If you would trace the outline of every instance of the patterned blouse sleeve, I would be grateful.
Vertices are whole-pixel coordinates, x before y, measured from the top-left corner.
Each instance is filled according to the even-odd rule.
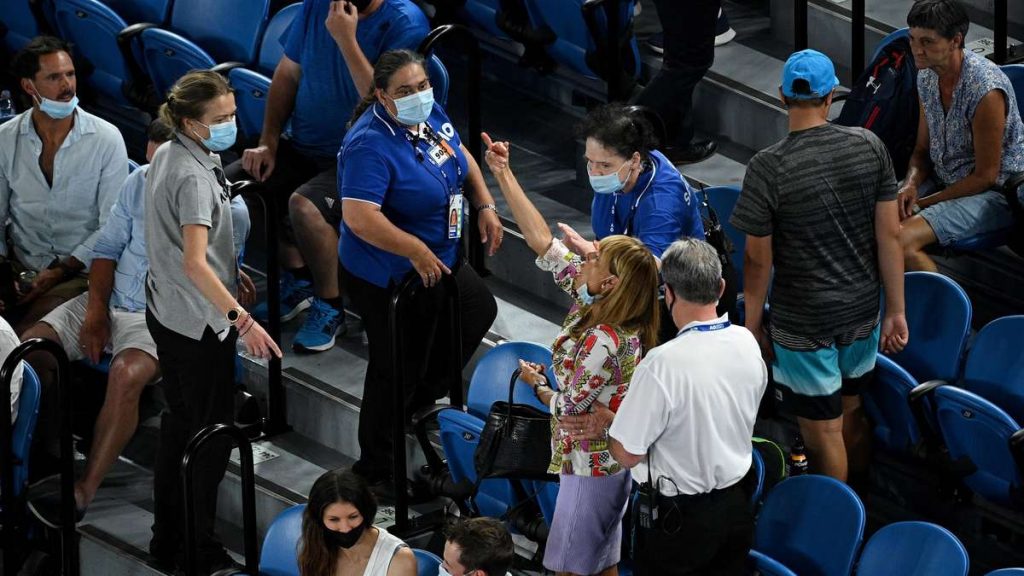
[[[559,382],[560,389],[550,402],[552,414],[557,417],[564,415],[575,415],[587,413],[591,405],[598,397],[606,385],[616,385],[621,377],[621,368],[617,354],[619,346],[619,336],[610,326],[599,325],[583,333],[583,343],[578,348],[572,361],[574,368],[568,381]]]
[[[582,304],[573,285],[576,278],[582,271],[582,260],[579,255],[572,252],[557,238],[553,238],[550,246],[547,252],[536,259],[535,264],[542,270],[551,272],[557,286],[568,294],[578,305]]]

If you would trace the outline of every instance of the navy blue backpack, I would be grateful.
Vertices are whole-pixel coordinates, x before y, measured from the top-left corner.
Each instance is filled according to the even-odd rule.
[[[919,118],[919,107],[916,78],[917,73],[908,37],[897,37],[880,49],[875,58],[854,84],[835,123],[839,125],[865,128],[875,133],[885,144],[891,157],[897,180],[901,180],[905,174],[915,145]]]

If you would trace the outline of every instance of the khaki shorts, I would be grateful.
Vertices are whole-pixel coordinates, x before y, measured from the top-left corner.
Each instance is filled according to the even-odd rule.
[[[148,330],[144,312],[132,312],[111,308],[109,312],[111,327],[111,341],[104,350],[116,356],[125,349],[136,349],[142,351],[157,359],[156,346]],[[88,292],[78,296],[55,309],[40,320],[53,328],[59,337],[69,360],[76,361],[85,358],[79,340],[79,335],[86,313],[88,298]]]

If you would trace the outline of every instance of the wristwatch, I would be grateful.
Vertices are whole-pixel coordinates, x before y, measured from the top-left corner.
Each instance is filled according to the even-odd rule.
[[[229,323],[233,325],[237,323],[237,322],[241,316],[245,311],[240,305],[231,309],[226,312],[225,316]]]
[[[476,207],[477,212],[481,212],[487,210],[494,211],[497,215],[497,209],[495,204],[482,204]]]

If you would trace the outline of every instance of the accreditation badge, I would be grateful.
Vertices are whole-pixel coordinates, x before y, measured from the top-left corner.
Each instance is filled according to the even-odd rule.
[[[450,196],[448,211],[448,239],[460,239],[462,234],[463,212],[463,202],[464,196],[461,193]]]

